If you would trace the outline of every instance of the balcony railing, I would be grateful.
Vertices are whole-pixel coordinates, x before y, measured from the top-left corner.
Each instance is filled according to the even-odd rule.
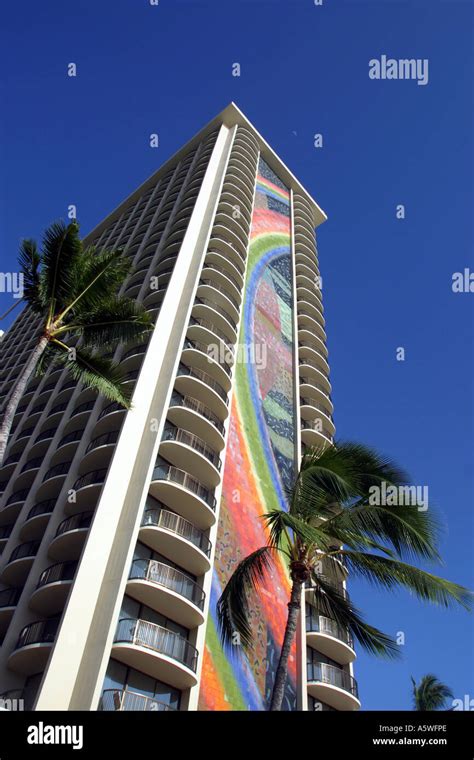
[[[334,637],[353,648],[354,644],[352,636],[348,630],[348,629],[341,626],[334,620],[318,614],[307,609],[306,620],[306,632],[322,633]]]
[[[132,356],[139,355],[141,355],[145,353],[147,349],[147,344],[141,344],[139,345],[134,347],[130,349],[122,356],[120,361],[122,361],[122,362],[126,359]]]
[[[73,409],[70,416],[71,418],[79,414],[84,412],[89,411],[94,407],[96,399],[95,399],[88,401],[81,404],[77,407]]]
[[[125,642],[146,648],[167,656],[181,663],[191,670],[195,672],[197,663],[197,650],[182,636],[162,626],[140,619],[120,619],[113,643],[120,643]]]
[[[154,527],[161,528],[176,534],[193,544],[209,557],[211,552],[211,543],[205,534],[197,528],[190,522],[181,516],[163,508],[149,508],[144,511],[141,527]]]
[[[15,649],[17,649],[34,644],[38,644],[53,643],[55,639],[59,624],[59,619],[54,618],[48,620],[35,622],[30,624],[23,628],[19,636]]]
[[[196,325],[201,326],[211,331],[223,341],[225,345],[227,350],[234,354],[234,346],[230,343],[227,335],[219,328],[214,325],[211,321],[201,318],[191,317],[189,322],[190,326]]]
[[[197,607],[202,610],[204,608],[205,592],[196,582],[179,570],[156,560],[139,559],[133,561],[129,577],[130,580],[145,580],[174,592],[191,602]]]
[[[67,407],[69,403],[69,399],[67,402],[65,402],[58,404],[51,408],[49,412],[49,416],[64,411]]]
[[[49,469],[46,473],[43,478],[43,482],[54,477],[67,474],[70,468],[71,461],[66,461],[68,462],[63,462],[56,465]]]
[[[31,541],[18,545],[12,552],[8,561],[8,564],[18,559],[34,557],[36,554],[40,545],[40,541]]]
[[[16,606],[17,603],[21,594],[21,589],[6,588],[7,589],[0,591],[0,608],[4,608]]]
[[[38,435],[35,439],[34,443],[37,443],[43,440],[49,439],[53,438],[57,430],[57,428],[51,428],[46,430],[45,430]]]
[[[14,525],[15,524],[8,524],[10,525],[5,525],[0,527],[0,540],[8,539],[12,532]]]
[[[187,490],[195,494],[204,501],[215,511],[216,501],[214,495],[196,479],[186,472],[174,466],[165,464],[157,464],[153,472],[152,480],[162,480],[176,483],[182,486]]]
[[[56,499],[49,499],[38,503],[31,508],[28,513],[26,520],[28,520],[39,515],[50,514],[53,510],[56,503]]]
[[[226,289],[216,284],[213,280],[205,278],[201,278],[201,284],[210,286],[217,291],[223,294],[234,306],[239,311],[239,305],[237,301],[230,295]]]
[[[119,431],[111,431],[95,438],[88,445],[85,453],[102,446],[114,444],[117,442],[119,435]]]
[[[49,584],[61,581],[66,581],[73,580],[77,566],[77,561],[65,562],[57,563],[45,569],[40,575],[36,588],[39,588]]]
[[[91,485],[101,485],[105,480],[107,472],[107,468],[102,468],[102,469],[89,472],[83,475],[77,479],[72,488],[77,491],[81,488]]]
[[[57,447],[58,449],[64,445],[69,444],[67,443],[75,442],[79,441],[82,437],[85,432],[81,429],[75,430],[63,437],[59,442]]]
[[[210,352],[209,354],[209,346],[206,344],[199,341],[192,340],[186,339],[183,345],[183,350],[190,349],[194,349],[200,351],[208,357],[208,360],[212,360],[216,362],[226,373],[230,377],[232,373],[232,369],[229,365],[224,362],[221,362],[214,358]]]
[[[231,325],[235,332],[237,329],[237,325],[233,318],[229,315],[227,311],[209,299],[205,298],[198,298],[194,299],[196,304],[202,304],[208,306],[213,309],[218,313],[222,315]]]
[[[55,538],[69,531],[89,528],[91,524],[93,515],[93,511],[89,511],[77,514],[67,518],[60,523],[56,531]]]
[[[348,673],[339,668],[326,663],[307,663],[307,682],[319,682],[335,686],[348,692],[358,699],[358,689],[356,680]]]
[[[184,396],[175,391],[172,395],[170,403],[170,407],[175,406],[182,406],[196,412],[213,424],[220,433],[224,436],[225,430],[223,423],[219,419],[205,404],[189,396]]]
[[[11,494],[7,501],[5,507],[16,502],[24,501],[27,497],[29,493],[29,489],[22,489]]]
[[[240,293],[242,287],[234,277],[227,270],[223,270],[215,264],[211,263],[205,262],[203,268],[209,268],[214,270],[218,272],[228,278],[233,284]]]
[[[127,411],[125,407],[117,402],[112,402],[106,406],[100,413],[98,417],[98,420],[102,419],[105,416],[109,414],[117,411],[121,411],[123,412]]]
[[[219,383],[207,373],[205,371],[198,369],[189,367],[183,364],[180,364],[178,370],[178,375],[188,375],[204,382],[213,390],[214,390],[225,403],[227,406],[228,402],[227,393]]]
[[[110,689],[103,692],[99,709],[102,711],[174,711],[175,709],[166,703],[145,695],[125,689],[121,690],[117,689]]]
[[[170,425],[164,427],[162,442],[172,440],[188,446],[192,448],[196,451],[201,454],[213,464],[216,469],[220,470],[221,462],[219,455],[204,441],[198,436],[183,429]]]
[[[321,426],[318,420],[314,421],[305,420],[301,420],[301,424],[302,430],[309,429],[319,433],[329,440],[332,444],[334,440],[332,434],[330,433]]]
[[[38,469],[44,461],[44,457],[36,457],[26,462],[21,469],[22,473],[30,469]]]

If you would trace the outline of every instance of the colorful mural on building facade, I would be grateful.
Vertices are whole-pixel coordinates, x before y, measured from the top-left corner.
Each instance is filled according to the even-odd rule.
[[[245,295],[239,338],[240,359],[236,367],[236,381],[231,410],[228,447],[225,464],[212,589],[199,702],[200,710],[267,710],[285,625],[290,586],[286,568],[278,561],[269,583],[260,591],[252,609],[255,644],[248,656],[236,657],[221,648],[216,622],[216,603],[237,562],[268,541],[260,515],[276,506],[287,509],[285,490],[293,481],[295,462],[294,375],[293,366],[293,314],[290,205],[289,191],[264,161],[260,158],[250,236],[249,258],[244,291]],[[289,674],[284,709],[296,709],[296,660],[294,649],[289,666]],[[258,361],[243,361],[248,356]]]

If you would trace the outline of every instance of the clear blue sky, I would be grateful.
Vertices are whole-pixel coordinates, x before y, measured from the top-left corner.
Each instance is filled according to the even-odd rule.
[[[451,274],[473,265],[473,98],[473,2],[423,0],[325,0],[320,8],[311,0],[185,2],[162,0],[153,8],[147,0],[23,0],[2,9],[1,72],[1,138],[0,239],[3,272],[14,270],[18,242],[22,236],[39,236],[46,225],[65,214],[69,203],[75,203],[84,234],[231,100],[236,102],[327,212],[329,219],[318,232],[338,436],[371,443],[404,464],[416,484],[426,485],[448,528],[442,544],[446,576],[473,588],[473,495],[472,294],[452,294]],[[390,633],[405,632],[404,660],[394,666],[360,654],[355,666],[364,709],[410,709],[410,679],[432,671],[451,686],[457,696],[474,695],[473,616],[421,606],[407,594],[381,595],[363,583],[351,583],[352,595],[372,622]],[[396,58],[429,58],[429,85],[409,81],[370,81],[368,61],[383,54]],[[150,149],[147,136],[158,131],[161,147]],[[77,79],[65,76],[69,62],[78,64]],[[396,204],[406,205],[406,220],[395,219]],[[313,148],[313,134],[323,133],[324,149]],[[398,346],[406,348],[406,362],[395,361]],[[241,78],[231,77],[232,63],[241,63]],[[10,297],[0,293],[1,312],[11,304]]]

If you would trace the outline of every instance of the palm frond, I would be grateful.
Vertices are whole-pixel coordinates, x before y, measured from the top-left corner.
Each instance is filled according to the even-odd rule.
[[[36,242],[30,239],[26,239],[21,241],[18,259],[19,264],[23,277],[23,297],[33,311],[37,314],[43,314],[46,308],[46,305],[40,285],[40,269],[41,257],[38,251]]]
[[[225,587],[217,603],[217,617],[220,636],[223,645],[228,646],[235,643],[234,636],[238,634],[240,642],[245,649],[251,646],[253,632],[249,621],[250,609],[249,597],[266,578],[266,574],[272,567],[272,556],[275,550],[272,546],[264,546],[249,555],[240,562],[234,570]]]
[[[288,535],[288,531],[292,531],[302,542],[308,546],[315,545],[322,551],[328,550],[334,542],[324,529],[324,527],[313,526],[289,513],[279,509],[276,509],[262,515],[270,531],[271,545],[280,548],[283,546],[283,536]]]
[[[420,711],[432,711],[446,709],[446,704],[448,699],[454,699],[453,693],[449,687],[443,683],[434,674],[427,674],[421,678],[418,685],[412,676],[413,698],[414,709]]]
[[[466,609],[472,609],[473,593],[461,586],[398,560],[367,553],[344,550],[342,553],[349,572],[356,576],[363,577],[372,584],[391,591],[396,588],[404,588],[412,592],[422,600],[447,607],[457,602]]]
[[[416,506],[403,505],[397,506],[382,506],[369,504],[365,502],[345,509],[330,517],[328,529],[342,542],[356,548],[349,540],[348,535],[369,537],[376,541],[385,541],[392,545],[399,556],[421,557],[432,560],[440,560],[437,544],[440,527],[438,522],[432,511],[428,512],[419,511]]]
[[[41,268],[41,288],[44,301],[51,305],[50,315],[59,310],[67,303],[75,284],[75,274],[78,260],[82,251],[82,245],[79,235],[79,229],[77,223],[73,222],[66,226],[63,221],[52,223],[44,234],[42,247]]]
[[[108,399],[116,402],[129,409],[131,405],[131,392],[129,387],[123,383],[124,375],[120,367],[110,359],[99,356],[88,350],[76,348],[74,354],[68,354],[66,350],[60,359],[76,381],[82,382],[85,386],[96,390]]]
[[[103,301],[95,309],[85,310],[76,310],[73,323],[68,323],[57,331],[57,336],[64,331],[68,331],[82,338],[82,345],[86,347],[106,348],[119,342],[127,343],[141,338],[153,328],[153,321],[150,316],[141,305],[128,298],[118,298],[113,297]]]
[[[363,618],[360,612],[352,603],[348,596],[340,591],[332,584],[319,575],[314,575],[313,584],[309,599],[319,614],[332,621],[341,628],[341,640],[345,639],[345,632],[349,630],[351,634],[368,653],[381,657],[396,659],[401,655],[399,647],[393,638],[367,623]]]
[[[84,251],[76,265],[74,273],[74,287],[70,292],[69,302],[66,313],[69,321],[76,321],[76,315],[79,321],[86,312],[100,308],[104,301],[113,298],[131,270],[131,263],[129,259],[123,256],[121,249],[97,251],[94,247],[89,247]]]

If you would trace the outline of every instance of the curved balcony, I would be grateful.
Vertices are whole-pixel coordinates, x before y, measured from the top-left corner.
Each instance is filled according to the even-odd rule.
[[[204,609],[205,594],[202,588],[189,577],[177,569],[156,560],[134,560],[131,569],[126,589],[126,593],[139,601],[189,629],[204,623],[203,607]]]
[[[25,501],[29,494],[29,489],[23,489],[14,492],[9,496],[4,506],[0,512],[0,525],[4,525],[15,521],[17,518]]]
[[[72,515],[84,511],[85,508],[95,505],[101,491],[107,475],[107,468],[86,472],[78,478],[73,485],[76,501],[71,503],[67,502],[64,510],[67,515]]]
[[[229,312],[213,299],[200,297],[196,297],[195,301],[192,308],[192,316],[197,319],[202,318],[214,324],[226,336],[229,343],[234,344],[237,342],[237,322]],[[232,311],[235,311],[232,306]]]
[[[104,711],[176,711],[171,706],[164,702],[127,689],[109,689],[103,691],[101,699],[99,710]]]
[[[311,447],[315,447],[323,450],[329,446],[333,445],[334,441],[333,437],[329,431],[325,428],[323,420],[320,418],[318,419],[314,420],[301,419],[301,439],[304,444]]]
[[[8,627],[12,618],[21,594],[21,589],[11,588],[7,588],[7,589],[0,591],[0,633],[3,634]]]
[[[298,249],[300,250],[295,251],[295,263],[297,263],[305,266],[312,272],[313,282],[313,287],[307,291],[311,293],[317,292],[320,301],[320,272],[317,259],[315,255],[310,253],[306,250]],[[301,289],[304,289],[304,286],[300,286]]]
[[[224,271],[222,268],[211,261],[205,260],[201,275],[202,282],[215,283],[214,287],[223,291],[239,311],[240,307],[242,286],[236,276],[229,271]]]
[[[24,463],[18,475],[15,479],[14,486],[19,489],[30,487],[34,480],[44,460],[43,456],[38,457],[33,457]]]
[[[242,251],[243,247],[242,243],[234,236],[234,241],[232,242],[224,237],[219,237],[215,236],[213,231],[209,244],[209,249],[218,252],[223,256],[230,259],[242,276],[245,270],[245,255]],[[221,229],[221,235],[225,235],[226,231]]]
[[[33,434],[36,428],[36,425],[32,425],[27,428],[21,429],[18,433],[15,438],[10,445],[10,449],[12,454],[17,452],[19,447],[16,445],[21,441],[22,444],[25,445],[26,439],[30,438]],[[12,435],[16,435],[16,429],[12,429]]]
[[[230,160],[224,180],[223,189],[232,190],[234,193],[239,204],[245,204],[248,210],[251,210],[253,199],[253,188],[254,182],[251,181],[249,175],[244,173],[236,163],[237,162]]]
[[[128,666],[181,690],[189,688],[197,684],[196,670],[198,653],[196,649],[182,636],[162,626],[140,619],[121,619],[118,624],[111,653],[113,657]]]
[[[51,407],[49,411],[47,420],[44,421],[44,425],[45,424],[51,425],[52,420],[51,418],[57,415],[62,415],[69,405],[69,398],[68,400],[58,403]],[[57,423],[59,418],[54,421]]]
[[[315,649],[333,660],[344,665],[354,661],[356,657],[353,639],[348,629],[342,627],[336,621],[322,615],[318,615],[316,610],[306,607],[306,635],[307,643]]]
[[[14,523],[10,524],[0,526],[0,548],[4,548],[11,534],[14,527]]]
[[[190,396],[200,401],[206,406],[220,419],[224,419],[228,414],[228,397],[227,393],[221,385],[207,372],[197,369],[189,367],[182,363],[180,363],[175,381],[175,389],[184,396]]]
[[[72,460],[59,463],[50,468],[45,474],[42,482],[36,493],[36,498],[42,501],[58,495],[67,476],[71,466]]]
[[[197,297],[201,299],[209,299],[214,303],[220,305],[232,318],[234,324],[238,323],[240,307],[239,299],[235,299],[226,286],[218,284],[213,278],[206,278],[201,275],[201,279],[198,284]]]
[[[196,528],[194,524],[177,514],[166,509],[161,506],[146,508],[143,515],[139,536],[139,540],[157,552],[172,559],[186,570],[196,576],[202,575],[210,569],[210,562],[211,544],[205,532]]]
[[[360,703],[358,697],[358,689],[356,680],[347,672],[329,664],[323,663],[307,663],[307,683],[308,693],[316,699],[321,701],[337,710],[346,711],[356,710],[360,708]]]
[[[330,399],[331,385],[327,375],[319,368],[317,363],[312,359],[305,358],[299,361],[300,387],[300,394],[306,396],[312,397],[314,394],[312,389],[317,388],[316,398],[320,398],[320,391],[325,395],[325,399]]]
[[[31,623],[22,629],[15,648],[8,659],[8,667],[15,671],[27,676],[36,674],[44,670],[53,646],[59,625],[59,619],[50,619],[52,620],[38,621]]]
[[[87,471],[93,468],[98,469],[108,466],[120,433],[117,429],[104,433],[90,441],[87,447],[79,467],[79,472]]]
[[[206,530],[214,524],[216,519],[215,515],[216,501],[212,491],[204,486],[200,481],[185,471],[167,463],[157,462],[152,477],[149,489],[149,493],[160,502],[170,507],[201,530]]]
[[[92,410],[94,406],[96,401],[96,396],[94,398],[86,401],[80,404],[72,410],[70,415],[70,419],[76,418],[80,415],[86,415]]]
[[[49,446],[57,431],[57,427],[48,427],[40,432],[36,437],[30,448],[30,453],[37,455],[42,454],[44,455],[49,447]]]
[[[183,428],[200,437],[209,444],[217,452],[221,451],[224,447],[225,427],[219,418],[203,403],[189,396],[183,396],[179,393],[174,391],[171,398],[167,417],[177,427]]]
[[[308,304],[304,304],[304,307],[300,307],[297,313],[299,338],[302,331],[316,334],[319,338],[326,339],[326,334],[324,329],[325,323],[324,317],[314,308],[313,308]]]
[[[160,307],[163,301],[166,291],[166,287],[161,286],[155,289],[151,289],[151,292],[146,295],[143,300],[143,306],[148,310],[158,308]],[[158,281],[159,286],[161,281]]]
[[[301,422],[302,428],[311,427],[314,429],[320,428],[325,435],[331,439],[334,435],[336,430],[331,412],[327,408],[327,398],[324,405],[312,398],[300,398]],[[315,423],[313,427],[313,422]]]
[[[218,346],[223,361],[226,365],[230,365],[234,363],[235,348],[228,340],[227,336],[213,323],[201,318],[197,319],[191,316],[187,332],[188,337],[192,344],[194,342],[199,346],[200,344],[208,347],[209,345]],[[225,368],[226,374],[230,373],[230,366]]]
[[[194,340],[185,339],[182,352],[181,360],[185,365],[206,373],[213,378],[224,391],[227,396],[231,388],[232,367],[226,363],[229,352],[222,344],[220,340],[216,340],[212,343],[208,344],[199,342]]]
[[[82,438],[84,434],[84,429],[81,427],[78,429],[73,430],[62,437],[58,443],[55,451],[51,459],[51,465],[55,465],[65,461],[73,457],[79,442]]]
[[[45,569],[41,574],[35,589],[31,596],[29,604],[30,608],[41,614],[48,616],[58,614],[64,607],[72,585],[77,567],[77,561],[68,561],[55,564]]]
[[[93,511],[85,511],[71,516],[62,521],[57,528],[56,533],[49,546],[48,551],[49,556],[58,561],[73,560],[78,560],[80,556],[91,525],[94,513]]]
[[[40,544],[40,541],[30,541],[18,545],[12,552],[8,560],[1,573],[1,582],[6,585],[18,587],[24,584],[32,565]]]
[[[112,430],[116,430],[121,426],[127,409],[117,402],[112,402],[107,404],[100,413],[94,429],[94,432],[98,435],[108,432]]]
[[[318,360],[318,355],[323,357],[326,362],[327,362],[328,351],[325,342],[320,337],[313,333],[310,340],[302,338],[298,341],[299,360],[305,359],[309,366],[314,366],[316,361],[316,368],[320,368],[322,366]]]
[[[204,267],[211,267],[221,271],[223,275],[228,277],[239,291],[241,293],[243,286],[243,272],[237,267],[221,252],[210,249],[206,254],[204,262]]]
[[[10,455],[5,459],[0,472],[2,477],[10,477],[17,464],[21,458],[23,454],[23,450],[20,450],[15,453]]]
[[[167,423],[164,429],[159,451],[160,455],[172,464],[181,469],[186,469],[192,475],[199,478],[203,485],[209,488],[215,488],[220,481],[220,475],[221,461],[218,453],[204,440],[195,434]]]
[[[140,367],[147,349],[147,343],[142,343],[142,344],[134,346],[126,351],[122,356],[120,360],[121,367],[125,372],[125,370],[136,369]]]
[[[42,536],[56,504],[56,499],[52,498],[36,504],[30,509],[24,522],[20,530],[20,538],[25,541],[37,540]]]

